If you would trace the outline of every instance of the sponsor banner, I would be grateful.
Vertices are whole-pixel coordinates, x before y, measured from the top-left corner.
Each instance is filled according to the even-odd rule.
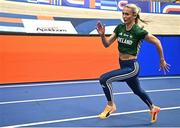
[[[77,32],[74,27],[71,23],[70,21],[60,21],[44,20],[34,20],[26,19],[22,19],[24,26],[26,32],[29,33],[46,33],[63,34],[77,34]]]
[[[180,14],[180,12],[178,8],[180,7],[180,5],[178,2],[178,0],[10,0],[8,1],[26,2],[38,4],[44,4],[60,6],[65,6],[81,8],[85,8],[96,9],[105,10],[118,11],[122,11],[123,8],[126,4],[131,3],[137,4],[141,9],[143,13],[174,13]],[[169,11],[164,11],[164,9],[170,8],[172,8],[168,6],[177,6]]]
[[[112,34],[116,26],[116,25],[112,26],[106,26],[105,29],[105,34],[110,34],[108,35]],[[95,29],[89,33],[91,35],[98,34],[97,30]]]
[[[114,28],[111,26],[115,26],[118,24],[122,23],[121,19],[120,18],[116,19],[109,19],[85,18],[71,18],[57,17],[53,17],[53,20],[47,20],[34,19],[35,16],[29,15],[14,14],[8,13],[3,13],[3,15],[2,16],[0,12],[1,17],[0,20],[0,31],[15,32],[37,33],[49,33],[68,34],[73,34],[86,35],[97,34],[96,27],[97,22],[100,21],[104,24],[106,25],[107,31],[106,29],[106,34],[111,34],[113,30],[108,28]]]
[[[5,32],[24,32],[25,34],[25,29],[22,27],[16,27],[4,26],[0,26],[0,31]]]
[[[100,21],[101,21],[101,23],[106,25],[106,29],[108,29],[104,32],[107,32],[104,34],[112,34],[112,33],[114,29],[113,29],[114,27],[112,26],[115,26],[121,23],[122,23],[121,19],[95,19],[79,18],[68,18],[54,17],[55,20],[70,21],[76,30],[78,34],[82,35],[86,35],[97,34],[96,27],[97,22]]]

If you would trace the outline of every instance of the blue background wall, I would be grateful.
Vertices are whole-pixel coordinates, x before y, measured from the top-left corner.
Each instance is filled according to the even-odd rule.
[[[138,59],[141,67],[140,72],[140,76],[159,76],[163,75],[163,74],[162,70],[161,72],[157,71],[159,70],[159,56],[156,48],[154,45],[149,43],[145,41],[143,41],[139,55]],[[160,39],[164,50],[164,54],[167,61],[171,66],[170,68],[171,68],[169,73],[166,74],[169,75],[180,75],[180,36],[176,35],[178,36],[155,36],[159,38],[157,39]]]

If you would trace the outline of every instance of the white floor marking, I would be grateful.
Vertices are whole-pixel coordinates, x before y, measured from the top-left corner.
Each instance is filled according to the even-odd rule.
[[[46,121],[38,122],[30,123],[22,124],[7,126],[1,127],[4,128],[11,128],[24,127],[33,126],[42,125],[56,123],[67,122],[71,121],[75,121],[89,119],[98,118],[98,115],[94,115],[92,116],[87,116],[74,118],[70,118],[57,120]],[[136,111],[131,111],[127,112],[115,113],[111,114],[111,116],[124,115],[133,114],[147,112],[150,110],[138,110]],[[161,111],[172,110],[180,109],[180,106],[175,106],[177,107],[171,107],[161,108]]]
[[[99,81],[97,80],[88,80],[86,81],[77,81],[61,82],[55,82],[39,83],[31,83],[27,84],[29,83],[25,84],[16,84],[10,85],[12,84],[2,85],[0,83],[0,89],[5,88],[11,88],[26,87],[32,87],[45,86],[60,85],[76,84],[80,84],[91,83],[99,83]],[[161,80],[166,79],[180,79],[180,76],[170,76],[164,77],[165,76],[161,77],[148,77],[140,78],[140,80],[157,80],[161,79],[159,80],[163,79]]]
[[[28,100],[14,101],[0,102],[0,105],[13,104],[23,103],[38,102],[48,101],[59,100],[66,100],[71,99],[84,98],[97,97],[104,96],[104,94],[96,94],[94,95],[88,95],[76,96],[60,97],[53,98],[39,99]],[[171,89],[166,89],[150,90],[146,90],[146,92],[150,93],[159,92],[163,92],[176,91],[180,91],[180,88],[173,88]],[[121,92],[119,93],[114,93],[114,95],[120,95],[129,94],[133,94],[133,92]]]

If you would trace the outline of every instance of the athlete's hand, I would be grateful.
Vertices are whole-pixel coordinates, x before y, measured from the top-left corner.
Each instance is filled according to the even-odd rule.
[[[166,76],[167,71],[168,73],[171,65],[167,63],[166,62],[163,58],[161,61],[160,59],[160,67],[159,71],[163,70],[163,71]]]
[[[102,25],[100,21],[98,21],[98,23],[96,25],[97,32],[98,32],[100,36],[106,35],[105,34],[105,25]]]

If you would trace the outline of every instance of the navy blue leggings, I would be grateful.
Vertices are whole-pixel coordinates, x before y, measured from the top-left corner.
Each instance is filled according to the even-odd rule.
[[[152,102],[148,95],[147,94],[140,86],[139,79],[138,80],[139,70],[139,65],[137,61],[138,60],[128,60],[122,61],[121,59],[120,64],[121,69],[119,69],[108,72],[104,74],[100,77],[100,83],[102,87],[106,97],[108,101],[113,101],[112,83],[113,82],[118,81],[122,82],[126,82],[130,88],[131,88],[134,93],[135,94],[141,98],[147,105],[150,109],[152,106]]]

